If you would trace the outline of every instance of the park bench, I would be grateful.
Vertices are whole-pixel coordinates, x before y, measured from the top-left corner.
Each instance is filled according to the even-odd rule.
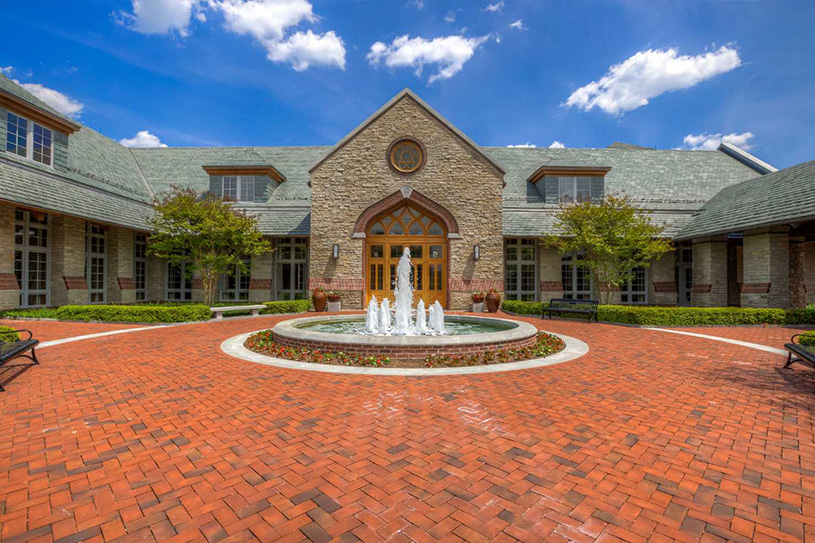
[[[35,348],[40,342],[33,338],[32,332],[28,330],[12,330],[0,332],[0,366],[16,358],[21,357],[29,358],[35,364],[39,364],[35,352]],[[3,338],[8,338],[8,334],[14,334],[27,333],[29,338],[24,339],[20,339],[9,341]],[[4,390],[2,384],[0,384],[0,391]],[[27,354],[29,350],[31,354]]]
[[[551,320],[553,314],[558,315],[566,314],[567,315],[579,315],[588,316],[589,323],[593,318],[596,322],[598,319],[598,312],[599,302],[592,300],[560,299],[554,299],[549,302],[549,306],[542,309],[542,318],[548,315]]]
[[[802,345],[795,340],[803,335],[801,334],[797,334],[792,336],[789,343],[785,344],[786,351],[789,351],[788,360],[784,367],[785,369],[795,362],[801,363],[815,369],[815,347],[810,347]],[[796,357],[792,358],[794,354]]]
[[[212,307],[210,309],[215,315],[215,320],[223,320],[223,313],[229,311],[250,311],[252,316],[257,316],[261,310],[266,309],[265,305],[259,304],[261,305],[238,305],[234,306]]]

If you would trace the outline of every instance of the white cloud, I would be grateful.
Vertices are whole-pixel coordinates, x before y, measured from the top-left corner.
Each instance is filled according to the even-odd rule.
[[[508,148],[537,148],[537,146],[538,145],[527,142],[528,143],[512,145],[507,145]]]
[[[277,41],[282,40],[287,29],[304,21],[311,22],[316,22],[317,18],[314,14],[312,5],[306,0],[222,0],[213,2],[213,6],[217,7],[223,14],[225,18],[225,26],[229,31],[242,35],[249,35],[263,42],[272,40]]]
[[[13,66],[8,66],[4,67],[0,66],[0,73],[4,74],[5,75],[11,75],[14,71],[15,70]]]
[[[456,18],[456,14],[454,11],[450,11],[445,15],[444,19],[446,22],[451,23],[455,22]]]
[[[689,88],[715,76],[733,70],[741,65],[741,60],[737,51],[729,46],[722,46],[717,50],[695,56],[678,56],[677,48],[641,51],[621,63],[611,66],[605,76],[574,91],[565,102],[566,106],[575,106],[586,111],[598,107],[606,113],[617,115],[636,109],[649,103],[649,100],[667,92]]]
[[[119,143],[127,147],[134,148],[146,148],[167,147],[167,145],[162,143],[161,142],[158,137],[145,130],[139,132],[132,138],[125,138],[120,140]]]
[[[514,29],[521,30],[521,31],[528,30],[528,28],[524,26],[521,19],[518,19],[510,24],[509,27]]]
[[[736,146],[746,151],[750,150],[752,147],[750,140],[754,138],[754,134],[750,132],[745,132],[741,134],[732,133],[725,135],[719,133],[715,134],[709,134],[705,133],[697,135],[688,134],[683,141],[686,148],[693,150],[716,150],[721,143],[728,143]]]
[[[128,28],[144,34],[164,34],[176,31],[180,36],[185,37],[189,35],[189,26],[192,13],[200,8],[199,0],[132,0],[133,13],[119,12],[119,22]]]
[[[489,4],[485,9],[484,7],[484,11],[491,12],[493,13],[501,11],[501,10],[504,6],[504,4],[503,0],[499,0],[498,2],[491,4]]]
[[[310,29],[306,32],[297,32],[284,41],[280,42],[268,42],[266,46],[268,52],[267,57],[274,62],[287,62],[297,71],[307,70],[311,65],[333,66],[345,69],[345,48],[341,39],[332,31],[322,34],[314,34]]]
[[[554,149],[565,148],[565,145],[561,142],[556,140],[551,143],[549,147],[550,149]]]
[[[74,118],[79,117],[84,108],[84,104],[60,92],[36,83],[21,83],[14,79],[13,81],[27,90],[32,94],[52,107],[62,114]]]
[[[489,36],[466,38],[462,36],[451,36],[435,38],[430,41],[420,37],[412,38],[406,34],[393,40],[390,46],[378,41],[372,45],[366,59],[374,66],[384,63],[388,67],[392,68],[401,67],[414,67],[416,75],[421,76],[424,65],[437,65],[437,71],[429,77],[428,83],[452,77],[462,70],[463,66],[489,38]]]

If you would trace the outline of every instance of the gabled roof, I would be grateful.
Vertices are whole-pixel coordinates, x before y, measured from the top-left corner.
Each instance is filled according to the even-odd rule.
[[[786,224],[804,221],[815,220],[815,161],[810,161],[740,183],[723,189],[710,200],[696,215],[690,223],[682,229],[677,238],[681,239],[739,232],[745,229]]]
[[[61,130],[70,134],[80,129],[81,125],[71,118],[61,113],[34,95],[19,84],[0,73],[0,106],[8,107],[8,103],[13,103],[24,110],[19,113],[30,116],[41,116]],[[34,119],[41,122],[43,119]]]
[[[309,173],[313,172],[315,169],[341,148],[349,142],[374,121],[389,110],[402,99],[409,98],[435,118],[469,146],[477,152],[503,175],[505,172],[504,168],[484,151],[473,141],[455,126],[408,88],[405,88],[350,132],[309,168]]]

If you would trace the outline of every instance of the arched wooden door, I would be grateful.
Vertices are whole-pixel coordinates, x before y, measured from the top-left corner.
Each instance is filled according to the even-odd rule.
[[[396,277],[396,268],[405,248],[410,248],[413,271],[411,278],[414,289],[414,304],[423,299],[427,307],[437,301],[444,306],[446,305],[447,258],[447,233],[441,221],[408,204],[385,213],[374,219],[366,232],[366,305],[374,294],[378,300],[388,297],[393,302]]]

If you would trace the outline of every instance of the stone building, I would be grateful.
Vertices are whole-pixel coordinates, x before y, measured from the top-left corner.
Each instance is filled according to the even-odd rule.
[[[225,197],[257,216],[259,229],[272,241],[273,252],[252,259],[249,274],[222,277],[219,293],[221,301],[260,301],[308,298],[310,289],[320,286],[340,292],[345,308],[361,308],[371,296],[390,296],[395,265],[406,246],[413,253],[415,295],[452,309],[467,309],[472,291],[500,290],[507,299],[596,298],[596,287],[575,263],[579,255],[564,255],[540,245],[539,238],[552,230],[560,201],[602,198],[608,191],[624,191],[676,240],[675,250],[636,274],[630,283],[614,295],[618,303],[681,305],[801,306],[814,291],[815,249],[812,244],[814,169],[811,162],[780,172],[753,156],[726,143],[715,151],[654,150],[618,143],[604,149],[495,148],[479,146],[408,89],[399,93],[333,147],[234,147],[129,149],[62,115],[7,78],[0,79],[0,309],[75,304],[199,300],[202,293],[184,266],[172,266],[147,254],[152,201],[174,184]]]

